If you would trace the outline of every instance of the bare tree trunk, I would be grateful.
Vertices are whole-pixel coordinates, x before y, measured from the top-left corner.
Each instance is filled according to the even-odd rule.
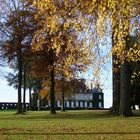
[[[125,116],[130,116],[132,115],[131,108],[131,72],[130,65],[128,61],[124,60],[124,62],[121,66],[121,94],[120,98],[121,96],[120,101],[120,109],[119,111],[120,115]]]
[[[64,78],[64,74],[62,72],[62,83],[61,84],[62,96],[61,101],[62,99],[62,104],[61,111],[64,112],[65,111],[64,98],[64,91],[65,93],[64,88],[65,81]]]
[[[22,112],[22,107],[21,98],[22,90],[21,92],[22,86],[22,62],[21,58],[18,58],[18,107],[17,114],[23,113]]]
[[[118,61],[116,57],[113,55],[113,97],[112,112],[115,113],[119,113],[120,99],[120,73],[119,64],[116,64],[115,61]]]
[[[62,112],[65,111],[64,98],[64,91],[62,94],[62,105],[61,110]]]
[[[50,113],[52,114],[56,114],[55,105],[55,92],[54,85],[55,87],[54,76],[54,68],[52,68],[50,72]]]
[[[23,98],[23,112],[26,112],[26,63],[24,63],[24,85]]]
[[[112,56],[112,61],[113,69],[112,67],[113,81],[113,91],[112,102],[113,100],[112,105],[112,112],[115,113],[119,113],[120,97],[120,70],[119,66],[120,64],[119,60],[116,55],[116,54],[113,53]],[[118,23],[116,24],[114,24],[116,25],[112,27],[112,49],[115,45],[116,43],[116,39],[115,41],[116,37],[114,40],[115,35],[114,37],[115,29],[118,29],[119,25]]]

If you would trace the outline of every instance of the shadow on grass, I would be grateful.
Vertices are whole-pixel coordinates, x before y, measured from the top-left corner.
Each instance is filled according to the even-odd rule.
[[[27,112],[23,114],[16,114],[16,112],[12,112],[8,113],[6,113],[6,111],[4,116],[4,111],[2,117],[0,114],[0,120],[30,120],[40,120],[38,121],[51,120],[63,119],[67,120],[65,119],[78,120],[86,120],[103,119],[110,119],[116,117],[118,117],[118,114],[114,114],[112,113],[108,110],[81,110],[79,111],[72,111],[58,112],[58,113],[54,115],[48,113],[50,112],[46,111],[37,111]],[[140,111],[134,111],[134,116],[132,117],[139,118],[140,116]]]
[[[58,112],[58,113],[54,115],[50,114],[49,113],[44,111],[43,113],[42,110],[40,114],[40,112],[27,112],[26,114],[22,115],[11,114],[6,116],[7,115],[3,116],[0,116],[0,120],[16,120],[20,119],[33,120],[37,120],[41,121],[49,119],[49,120],[52,119],[65,119],[82,120],[102,119],[115,117],[118,115],[115,115],[111,114],[109,110],[104,111],[100,110],[99,111],[97,110],[92,110],[86,111],[88,110],[83,110],[81,111],[74,111]]]

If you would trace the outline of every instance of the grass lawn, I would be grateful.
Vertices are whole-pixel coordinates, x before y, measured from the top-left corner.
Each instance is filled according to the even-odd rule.
[[[82,111],[69,111],[63,112],[63,113],[58,111],[56,115],[50,115],[49,112],[45,111],[39,111],[28,112],[24,115],[15,115],[16,111],[0,111],[0,140],[97,140],[107,140],[127,140],[125,139],[134,140],[140,140],[140,111],[136,111],[137,116],[133,117],[129,117],[129,118],[112,115],[107,111],[102,111],[84,110]]]

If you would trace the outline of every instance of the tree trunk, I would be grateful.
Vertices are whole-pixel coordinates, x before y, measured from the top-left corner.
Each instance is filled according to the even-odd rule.
[[[132,115],[131,108],[131,72],[130,65],[128,61],[124,60],[124,62],[121,66],[121,89],[120,104],[120,109],[119,111],[120,115],[125,116],[130,116]]]
[[[120,70],[119,66],[120,64],[119,60],[114,52],[113,51],[112,57],[112,61],[113,69],[112,67],[113,82],[113,88],[112,103],[112,112],[115,113],[119,113],[120,97]],[[119,21],[117,20],[115,24],[112,25],[112,49],[113,49],[117,42],[115,34],[115,30],[119,28]]]
[[[112,61],[113,65],[113,71],[112,69],[113,77],[113,96],[112,111],[114,113],[119,113],[120,99],[120,74],[119,63],[115,64],[117,63],[114,62],[119,60],[116,58],[117,57],[113,55],[113,61],[112,59],[113,63]]]
[[[54,79],[54,68],[52,68],[50,72],[50,113],[52,114],[56,114],[55,105],[55,92],[54,88],[55,84]]]
[[[26,112],[26,63],[24,63],[24,85],[23,98],[23,112]]]
[[[31,98],[31,87],[29,87],[29,110],[31,110],[32,101]]]
[[[22,112],[22,107],[21,98],[22,90],[21,92],[22,86],[22,62],[21,58],[18,58],[18,107],[17,114],[23,113]]]
[[[64,91],[62,94],[62,105],[61,110],[62,112],[65,111],[64,98]]]

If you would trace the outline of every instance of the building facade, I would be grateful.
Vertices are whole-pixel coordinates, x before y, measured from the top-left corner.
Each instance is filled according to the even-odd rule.
[[[104,95],[101,89],[99,88],[94,88],[93,90],[89,90],[85,92],[82,91],[73,95],[67,96],[65,97],[64,104],[65,109],[99,109],[104,108]],[[56,108],[59,109],[62,107],[61,100],[61,98],[57,98],[59,99],[56,99]],[[49,108],[50,106],[50,101],[46,101],[48,102],[44,104],[40,105],[43,106],[45,105],[46,108]]]
[[[0,102],[0,110],[4,110],[13,109],[17,109],[18,103],[16,102]],[[26,109],[29,110],[29,103],[26,103]],[[23,102],[22,105],[23,107]]]
[[[85,108],[89,109],[87,108],[95,109],[104,108],[104,95],[101,89],[99,89],[93,88],[95,89],[84,92],[80,92],[70,96],[66,97],[65,98],[64,105],[65,103],[65,108],[69,109],[80,108],[78,109],[82,108],[85,109],[83,108],[87,109]],[[56,102],[56,106],[57,108],[61,107],[61,101],[59,98]]]

